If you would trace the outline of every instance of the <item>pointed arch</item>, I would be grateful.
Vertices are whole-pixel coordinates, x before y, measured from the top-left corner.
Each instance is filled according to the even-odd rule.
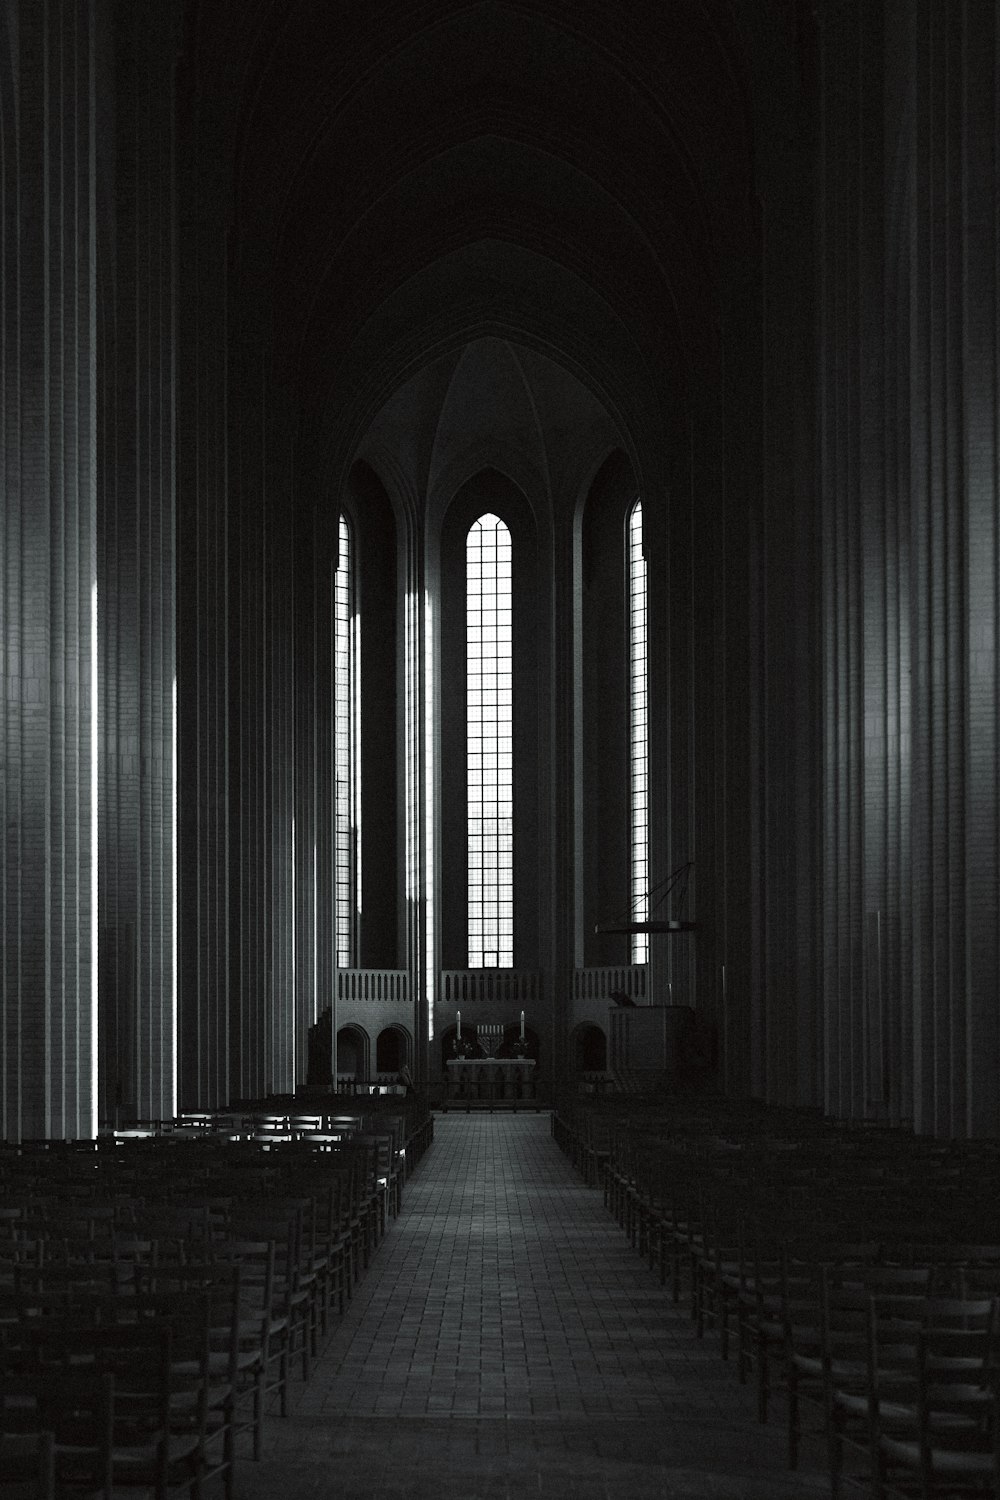
[[[343,510],[339,516],[337,563],[334,590],[334,746],[335,942],[337,967],[348,968],[355,964],[357,955],[361,849],[360,836],[360,636],[356,597],[356,575],[353,526]]]
[[[631,908],[634,921],[646,921],[649,914],[649,812],[647,575],[643,530],[641,497],[637,497],[628,511],[626,535],[628,687],[629,719],[629,855]],[[636,933],[631,938],[631,962],[644,964],[648,959],[648,934]]]
[[[470,967],[513,967],[513,705],[512,542],[509,528],[501,518],[487,510],[471,524],[466,537],[467,809],[468,873],[468,963]]]

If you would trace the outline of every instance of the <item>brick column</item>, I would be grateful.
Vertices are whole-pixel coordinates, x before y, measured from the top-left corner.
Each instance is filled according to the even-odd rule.
[[[990,6],[893,0],[881,9],[848,0],[824,7],[821,19],[819,509],[822,577],[825,1104],[837,1116],[912,1121],[917,1130],[945,1136],[996,1132],[1000,1120],[995,1081],[1000,1063],[998,901],[997,734],[997,332],[996,189],[998,165],[996,19]]]
[[[101,80],[102,109],[113,99],[113,173],[102,196],[101,339],[99,450],[99,588],[103,700],[101,708],[100,931],[101,1118],[161,1118],[173,1114],[175,1094],[174,858],[175,488],[174,72],[178,27],[177,8],[168,0],[130,0],[115,7],[113,71]]]
[[[97,593],[96,408],[96,265],[95,12],[89,3],[30,1],[0,11],[0,106],[3,110],[0,245],[4,314],[0,366],[5,419],[1,429],[4,520],[0,606],[6,689],[0,709],[3,815],[0,831],[0,897],[3,903],[1,1130],[5,1137],[89,1137],[95,1125],[95,714],[94,672]]]

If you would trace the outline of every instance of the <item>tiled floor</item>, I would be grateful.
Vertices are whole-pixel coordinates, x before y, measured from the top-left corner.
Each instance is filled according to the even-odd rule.
[[[715,1340],[697,1341],[684,1308],[675,1308],[603,1209],[600,1192],[585,1188],[550,1137],[548,1115],[448,1115],[435,1119],[435,1143],[407,1187],[404,1207],[305,1386],[298,1386],[289,1418],[271,1420],[262,1463],[241,1465],[238,1494],[246,1500],[353,1500],[376,1496],[434,1500],[491,1500],[524,1495],[581,1500],[805,1500],[828,1493],[828,1483],[811,1467],[790,1475],[784,1465],[780,1409],[769,1428],[756,1424],[751,1395],[718,1356]]]

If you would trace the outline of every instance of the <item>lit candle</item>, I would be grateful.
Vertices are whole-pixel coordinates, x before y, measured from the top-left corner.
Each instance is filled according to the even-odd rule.
[[[461,1040],[461,1015],[460,1010],[456,1012],[457,1026],[457,1039]]]
[[[520,1012],[520,1039],[523,1043],[525,1039],[525,1014],[523,1008]]]

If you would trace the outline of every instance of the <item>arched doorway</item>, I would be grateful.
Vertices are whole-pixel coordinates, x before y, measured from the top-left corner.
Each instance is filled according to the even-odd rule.
[[[604,1072],[607,1066],[607,1044],[605,1032],[597,1024],[582,1023],[575,1030],[573,1037],[573,1069],[578,1072]]]
[[[337,1035],[337,1075],[341,1078],[364,1079],[368,1078],[369,1038],[361,1027],[354,1025],[347,1025],[339,1029]]]
[[[376,1073],[396,1075],[409,1060],[409,1035],[403,1028],[396,1026],[388,1026],[380,1032],[376,1040]]]

